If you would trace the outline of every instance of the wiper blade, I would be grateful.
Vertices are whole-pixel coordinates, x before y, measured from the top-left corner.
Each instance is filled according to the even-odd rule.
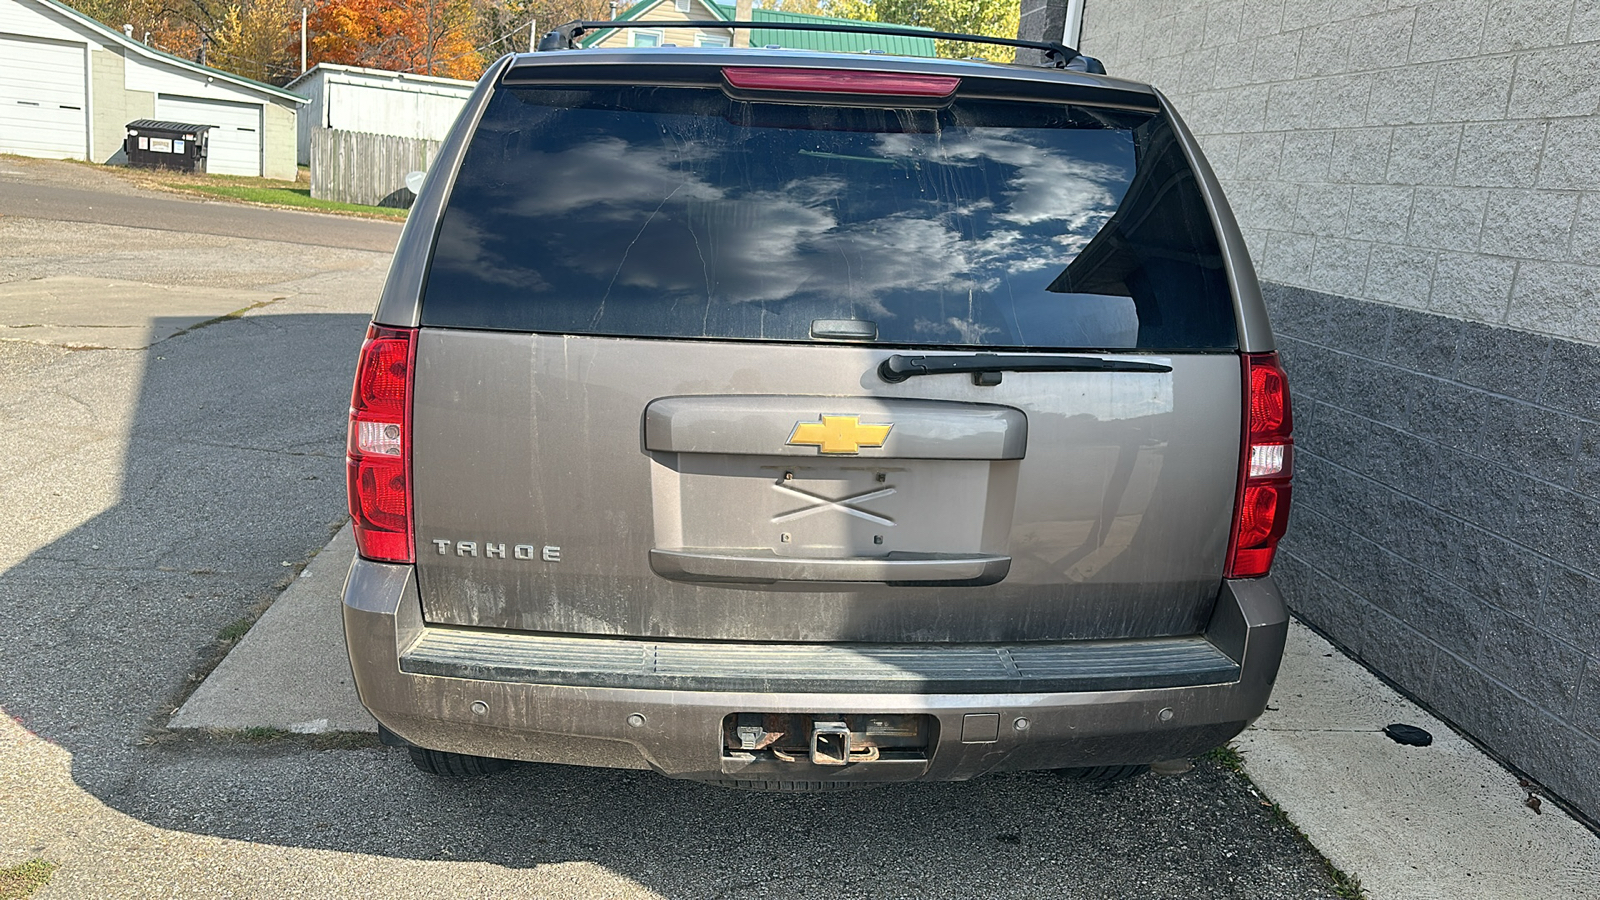
[[[973,373],[975,383],[991,385],[1000,383],[999,373],[1008,371],[1167,373],[1172,371],[1171,365],[1159,363],[1085,356],[1066,356],[1009,355],[986,353],[967,355],[910,356],[895,354],[884,360],[877,369],[881,379],[889,383],[899,383],[915,376],[956,373]]]

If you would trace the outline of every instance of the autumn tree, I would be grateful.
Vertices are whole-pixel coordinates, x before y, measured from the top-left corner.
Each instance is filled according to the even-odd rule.
[[[171,4],[162,0],[66,0],[68,5],[119,32],[132,25],[132,39],[151,43],[158,48],[189,58],[196,58],[200,44],[200,32],[188,21],[175,16]]]
[[[473,10],[470,0],[412,0],[403,3],[392,0],[324,0],[311,9],[309,27],[312,52],[316,61],[453,77],[476,78],[483,70],[483,56],[472,42]]]
[[[94,18],[120,32],[125,24],[134,26],[134,37],[141,40],[144,33],[153,29],[163,17],[164,9],[159,0],[67,0],[67,4],[78,11]]]
[[[72,7],[119,31],[126,25],[133,26],[133,38],[164,51],[251,78],[281,84],[297,75],[299,3],[294,0],[71,0]]]
[[[1020,5],[1016,0],[824,0],[829,15],[869,21],[926,27],[937,31],[956,32],[1014,39],[1018,32]],[[939,56],[949,58],[981,57],[1002,62],[1012,62],[1015,55],[1014,47],[940,40],[936,44]]]
[[[310,7],[308,34],[311,62],[326,62],[471,79],[478,78],[487,62],[509,52],[527,51],[531,40],[571,20],[610,18],[610,0],[66,0],[71,6],[116,29],[132,24],[135,37],[166,51],[262,81],[284,84],[299,74],[300,10],[302,3]],[[760,5],[768,9],[1009,37],[1016,35],[1019,6],[1015,0],[762,0]],[[938,53],[946,57],[981,56],[1010,61],[1010,47],[939,41]]]
[[[474,20],[472,38],[474,45],[480,49],[484,62],[494,60],[507,53],[525,52],[551,29],[571,21],[607,19],[610,13],[609,0],[473,0]]]
[[[228,11],[212,36],[207,62],[260,81],[283,83],[298,74],[298,38],[300,6],[295,0],[251,0]]]
[[[841,14],[826,10],[828,0],[766,0],[755,5],[765,9],[782,12],[814,15],[837,16]]]

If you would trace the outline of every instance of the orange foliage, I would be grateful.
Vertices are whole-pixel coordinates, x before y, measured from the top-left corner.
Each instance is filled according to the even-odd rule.
[[[191,22],[173,17],[165,17],[147,25],[148,42],[154,46],[188,59],[198,59],[198,52],[202,42],[200,30]],[[140,30],[136,27],[134,39],[143,39]]]
[[[413,0],[404,3],[393,0],[325,0],[311,10],[308,24],[312,61],[361,66],[461,78],[475,79],[483,69],[483,61],[468,36],[473,14],[468,0]]]

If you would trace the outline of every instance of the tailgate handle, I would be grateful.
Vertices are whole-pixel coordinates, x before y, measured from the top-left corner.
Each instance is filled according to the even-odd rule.
[[[898,354],[891,355],[880,364],[878,371],[881,380],[890,383],[900,383],[914,376],[953,373],[971,373],[975,375],[975,383],[989,385],[1000,383],[998,378],[978,379],[977,375],[1008,371],[1090,372],[1166,373],[1172,371],[1172,366],[1160,363],[1086,356],[1045,356],[978,353],[967,355],[908,356]]]
[[[694,583],[759,584],[802,582],[883,583],[893,585],[983,586],[1000,582],[1009,572],[1011,557],[986,554],[932,554],[893,552],[881,557],[827,559],[780,557],[768,551],[651,549],[650,564],[655,573],[671,580]]]

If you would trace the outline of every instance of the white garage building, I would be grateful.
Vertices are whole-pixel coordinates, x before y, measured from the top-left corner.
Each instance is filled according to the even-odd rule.
[[[300,165],[310,165],[312,132],[320,128],[403,137],[442,142],[475,86],[475,82],[385,70],[320,63],[287,85],[286,89],[308,99],[308,105],[301,109],[298,118],[298,150]]]
[[[296,176],[296,109],[307,101],[284,90],[160,52],[53,0],[0,0],[0,152],[47,158],[72,158],[103,162],[121,160],[125,123],[142,118],[210,126],[207,172],[292,179]]]

